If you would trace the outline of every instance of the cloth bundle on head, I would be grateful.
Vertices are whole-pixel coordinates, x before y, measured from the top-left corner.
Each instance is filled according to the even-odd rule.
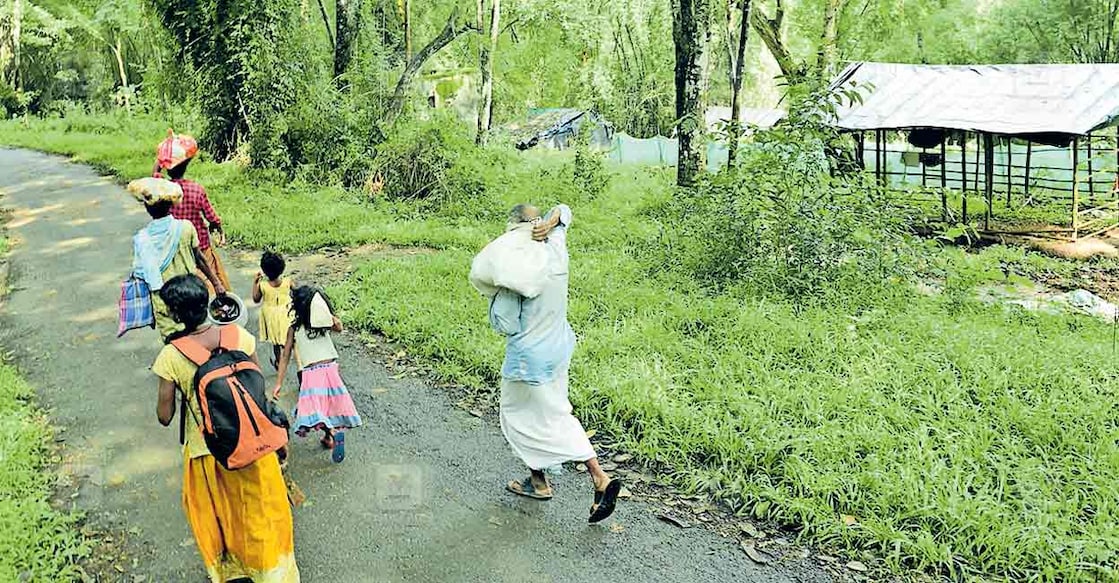
[[[147,205],[152,205],[160,202],[168,201],[175,205],[183,198],[182,188],[176,183],[161,178],[147,177],[131,181],[126,188],[137,200]]]
[[[172,168],[189,159],[193,158],[198,153],[198,146],[196,141],[193,137],[182,134],[176,135],[173,130],[169,129],[167,138],[159,144],[157,152],[157,161],[161,169]]]
[[[329,328],[333,326],[333,316],[323,296],[319,293],[315,293],[312,299],[310,307],[310,326],[313,328]]]

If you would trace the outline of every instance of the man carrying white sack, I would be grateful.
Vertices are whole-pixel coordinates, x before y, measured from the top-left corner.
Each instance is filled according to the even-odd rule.
[[[510,492],[538,500],[549,500],[554,495],[544,470],[566,462],[577,461],[585,463],[593,480],[594,498],[588,522],[598,523],[613,513],[622,484],[601,469],[595,452],[579,420],[574,417],[568,395],[568,369],[577,339],[567,320],[568,260],[566,236],[572,220],[571,210],[565,205],[559,205],[542,218],[537,207],[521,203],[512,209],[506,233],[486,246],[472,262],[470,282],[490,300],[489,318],[492,327],[507,337],[501,384],[500,413],[502,431],[514,451],[531,470],[531,475],[523,480],[510,482],[506,487]]]

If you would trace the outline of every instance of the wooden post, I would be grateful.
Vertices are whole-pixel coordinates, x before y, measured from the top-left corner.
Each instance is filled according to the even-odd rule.
[[[883,153],[883,130],[876,130],[876,144],[875,148],[876,160],[876,167],[878,170],[878,181],[880,186],[884,185],[886,181],[885,157]]]
[[[925,161],[928,152],[927,148],[922,148],[921,157],[919,161],[921,166],[921,182],[923,188],[927,188],[927,175]]]
[[[1009,136],[1006,138],[1007,150],[1007,166],[1006,185],[1007,189],[1006,196],[1006,205],[1009,210],[1011,203],[1012,175],[1013,173],[1013,145],[1012,140]]]
[[[885,152],[886,146],[883,142],[886,133],[885,130],[876,130],[874,137],[874,155],[877,159],[875,163],[878,168],[878,186],[884,186],[886,183],[886,154]]]
[[[875,141],[874,148],[874,168],[875,184],[879,184],[880,182],[881,165],[878,151],[879,143],[879,130],[874,130],[873,137]]]
[[[1087,167],[1088,175],[1089,195],[1094,207],[1095,197],[1093,167],[1093,150],[1092,143],[1093,137],[1090,132],[1087,136]]]
[[[948,218],[948,211],[946,190],[947,186],[947,134],[945,134],[941,144],[941,162],[940,166],[941,172],[941,191],[942,213],[942,220],[947,222]]]
[[[974,189],[976,192],[980,192],[979,180],[980,162],[980,158],[982,151],[979,144],[980,137],[977,133],[977,144],[975,156],[974,181]]]
[[[988,133],[983,135],[984,147],[984,159],[985,163],[984,176],[984,184],[986,199],[986,210],[984,218],[984,226],[985,230],[989,230],[993,204],[994,172],[994,136]]]
[[[1030,182],[1030,174],[1032,154],[1032,141],[1027,141],[1027,149],[1023,183],[1024,185],[1024,203],[1028,204],[1029,200]]]
[[[1072,160],[1073,180],[1072,193],[1073,197],[1072,218],[1072,239],[1074,243],[1078,240],[1079,214],[1079,178],[1078,174],[1079,156],[1079,138],[1074,138],[1072,145]]]
[[[967,159],[967,132],[961,133],[961,167],[962,169],[961,182],[962,204],[961,202],[962,223],[967,225]]]
[[[880,158],[880,164],[882,169],[880,178],[883,189],[888,183],[888,170],[885,139],[885,130],[879,130],[877,141],[878,147],[877,151]]]

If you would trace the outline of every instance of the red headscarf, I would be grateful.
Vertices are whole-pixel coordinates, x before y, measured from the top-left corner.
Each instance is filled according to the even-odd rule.
[[[190,136],[182,134],[177,135],[169,128],[167,138],[159,144],[157,152],[157,158],[160,168],[165,169],[173,168],[186,160],[193,158],[198,153],[198,146],[196,140]]]

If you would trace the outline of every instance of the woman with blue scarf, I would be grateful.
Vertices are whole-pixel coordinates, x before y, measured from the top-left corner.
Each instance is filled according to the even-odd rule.
[[[181,199],[182,192],[177,185],[160,179],[143,179],[136,182],[136,188],[130,188],[136,198],[143,203],[152,220],[133,237],[133,274],[146,281],[151,290],[157,330],[164,343],[183,329],[183,325],[175,321],[157,292],[163,287],[164,282],[176,276],[190,274],[200,271],[213,283],[215,291],[219,296],[227,292],[200,253],[198,233],[189,221],[175,219],[171,214],[171,207]]]

